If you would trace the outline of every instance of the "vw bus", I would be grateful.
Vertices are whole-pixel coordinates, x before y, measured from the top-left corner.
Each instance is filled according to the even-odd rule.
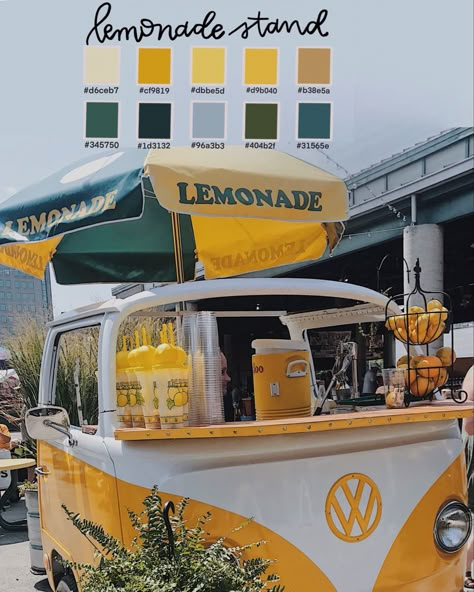
[[[53,590],[76,590],[78,575],[64,568],[64,562],[94,562],[93,549],[63,513],[61,505],[100,525],[127,544],[133,536],[127,510],[142,510],[141,502],[156,484],[165,502],[190,497],[189,517],[211,511],[210,535],[213,539],[229,533],[249,516],[254,518],[248,527],[231,535],[236,544],[264,540],[268,543],[258,549],[259,555],[276,560],[274,568],[288,592],[458,592],[462,588],[465,560],[465,545],[472,524],[466,504],[466,475],[459,419],[473,415],[472,407],[447,400],[423,402],[401,409],[355,405],[334,413],[184,427],[154,429],[119,426],[116,390],[116,349],[121,325],[128,319],[147,314],[179,316],[185,312],[166,312],[175,303],[195,303],[211,307],[213,299],[235,303],[247,296],[276,297],[279,304],[293,297],[305,302],[303,311],[275,312],[290,340],[307,341],[308,330],[384,320],[387,297],[368,289],[345,283],[319,280],[274,278],[213,280],[161,287],[154,292],[143,292],[123,300],[116,299],[69,313],[50,323],[41,368],[39,406],[27,414],[27,426],[32,437],[38,438],[38,474],[43,552],[49,582]],[[98,426],[71,425],[63,408],[58,363],[62,340],[84,330],[96,333],[97,376]],[[346,305],[320,311],[315,304],[321,298],[333,298]],[[271,315],[270,310],[258,311],[220,311],[221,316]],[[391,314],[400,314],[397,305],[391,304]]]

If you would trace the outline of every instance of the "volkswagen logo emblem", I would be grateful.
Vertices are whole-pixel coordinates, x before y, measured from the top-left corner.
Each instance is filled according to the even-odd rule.
[[[380,521],[382,510],[382,502],[380,493],[374,481],[367,476],[359,473],[354,473],[343,476],[334,484],[327,495],[325,510],[328,525],[334,535],[346,542],[358,542],[365,539],[373,533]]]

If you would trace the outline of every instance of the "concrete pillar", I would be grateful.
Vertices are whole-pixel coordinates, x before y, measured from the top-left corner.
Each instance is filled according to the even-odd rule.
[[[409,294],[415,287],[415,275],[413,271],[417,259],[419,259],[421,270],[421,287],[428,292],[442,292],[444,287],[443,276],[444,261],[443,244],[443,230],[441,226],[434,224],[425,224],[421,225],[409,226],[404,228],[403,237],[403,253],[410,270],[409,282],[404,274],[404,292]],[[430,353],[434,353],[437,349],[443,345],[443,338],[441,337],[430,345]],[[411,297],[409,305],[423,305],[423,301],[417,301]],[[438,296],[426,294],[428,300]]]

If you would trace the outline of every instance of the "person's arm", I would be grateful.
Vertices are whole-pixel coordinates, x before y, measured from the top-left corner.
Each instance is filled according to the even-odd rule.
[[[474,364],[469,370],[466,375],[463,382],[462,389],[467,392],[468,397],[468,401],[473,402],[474,400]],[[468,418],[464,419],[463,425],[464,429],[468,435],[473,436],[474,434],[474,420],[473,416]]]
[[[0,445],[3,447],[10,444],[11,440],[11,438],[8,430],[4,425],[0,425]]]

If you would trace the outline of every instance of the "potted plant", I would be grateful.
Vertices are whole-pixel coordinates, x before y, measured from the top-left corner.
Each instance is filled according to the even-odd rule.
[[[37,482],[25,481],[19,487],[21,495],[24,495],[27,512],[27,522],[29,541],[31,572],[35,574],[45,574],[45,570],[43,564],[43,551],[41,538],[40,519],[39,509],[38,488]]]
[[[230,545],[226,535],[213,542],[206,542],[206,526],[211,519],[209,512],[197,520],[194,527],[190,527],[184,515],[190,500],[185,498],[179,502],[175,515],[168,516],[169,510],[174,511],[174,505],[169,501],[164,507],[156,487],[144,501],[145,510],[140,514],[129,511],[130,518],[136,534],[130,548],[125,547],[122,542],[106,533],[101,526],[84,519],[63,507],[69,518],[85,537],[94,545],[99,565],[71,564],[57,590],[63,592],[74,592],[77,588],[73,573],[80,573],[80,583],[82,592],[191,592],[195,591],[206,592],[283,592],[285,588],[275,583],[280,579],[275,573],[265,574],[274,561],[256,557],[244,558],[244,553],[260,546],[262,542],[241,546]],[[248,522],[236,529],[243,528]]]

